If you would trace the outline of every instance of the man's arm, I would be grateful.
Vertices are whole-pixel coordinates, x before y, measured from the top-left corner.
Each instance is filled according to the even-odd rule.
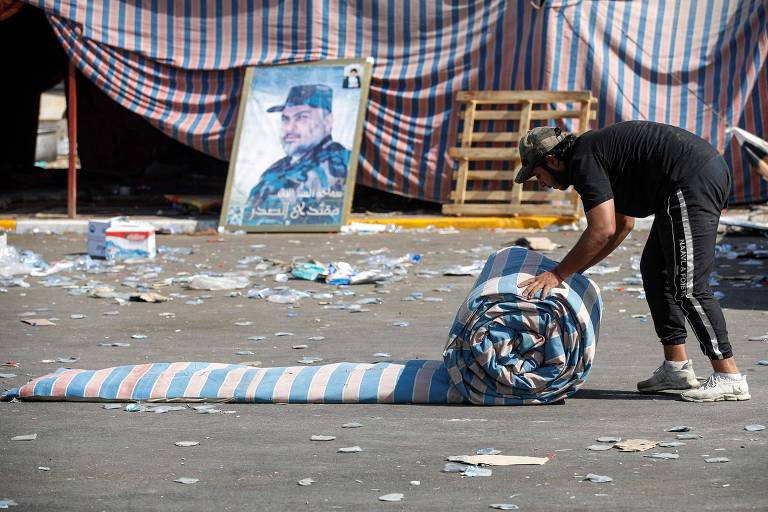
[[[602,253],[606,251],[617,230],[613,198],[594,207],[586,213],[587,227],[577,242],[554,270],[558,277],[562,280],[574,273],[586,268]]]
[[[584,271],[598,263],[613,252],[623,241],[632,230],[634,226],[635,218],[617,213],[615,215],[616,228],[615,233],[611,238],[608,244],[585,266],[579,269],[578,272],[583,273]]]
[[[617,220],[614,207],[614,200],[610,199],[599,204],[586,212],[587,228],[573,247],[553,271],[540,274],[519,284],[523,288],[522,295],[533,298],[538,290],[542,290],[541,298],[546,297],[550,289],[556,287],[565,279],[573,273],[588,267],[591,262],[596,260],[600,254],[609,252],[608,247],[612,240],[617,237]]]

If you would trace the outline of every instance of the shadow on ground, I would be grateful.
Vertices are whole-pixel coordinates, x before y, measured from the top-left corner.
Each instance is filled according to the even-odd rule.
[[[624,390],[602,389],[583,389],[578,391],[575,395],[569,398],[570,400],[577,399],[610,400],[632,400],[636,401],[659,400],[680,400],[679,395],[670,393],[646,394],[642,394],[637,392]]]

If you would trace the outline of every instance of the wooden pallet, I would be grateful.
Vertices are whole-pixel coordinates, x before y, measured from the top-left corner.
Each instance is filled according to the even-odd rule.
[[[458,161],[458,169],[453,172],[454,188],[450,196],[450,203],[443,205],[442,213],[456,215],[532,215],[577,216],[579,212],[578,195],[573,191],[539,191],[536,181],[523,184],[514,183],[514,178],[521,166],[517,143],[531,128],[567,119],[578,119],[578,129],[575,134],[589,130],[589,122],[597,117],[593,106],[597,100],[587,91],[465,91],[458,93],[457,100],[462,107],[460,114],[463,124],[458,147],[450,148],[448,155]],[[470,182],[477,187],[469,187]],[[490,187],[482,187],[485,182]]]

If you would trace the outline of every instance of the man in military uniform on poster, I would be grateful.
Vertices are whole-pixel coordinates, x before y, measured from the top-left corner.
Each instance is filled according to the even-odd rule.
[[[332,140],[333,117],[332,112],[333,89],[321,84],[292,86],[284,104],[271,107],[266,112],[281,112],[280,140],[286,156],[270,166],[250,192],[243,216],[243,225],[276,224],[336,224],[340,222],[350,151],[339,143]]]

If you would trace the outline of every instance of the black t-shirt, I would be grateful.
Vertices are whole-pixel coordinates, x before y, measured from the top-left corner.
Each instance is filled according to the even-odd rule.
[[[705,140],[681,128],[647,121],[629,121],[618,123],[603,129],[588,132],[580,136],[575,142],[567,167],[571,183],[579,194],[586,212],[608,199],[614,199],[616,212],[633,217],[645,217],[654,213],[657,208],[681,181],[718,155],[717,151]]]

